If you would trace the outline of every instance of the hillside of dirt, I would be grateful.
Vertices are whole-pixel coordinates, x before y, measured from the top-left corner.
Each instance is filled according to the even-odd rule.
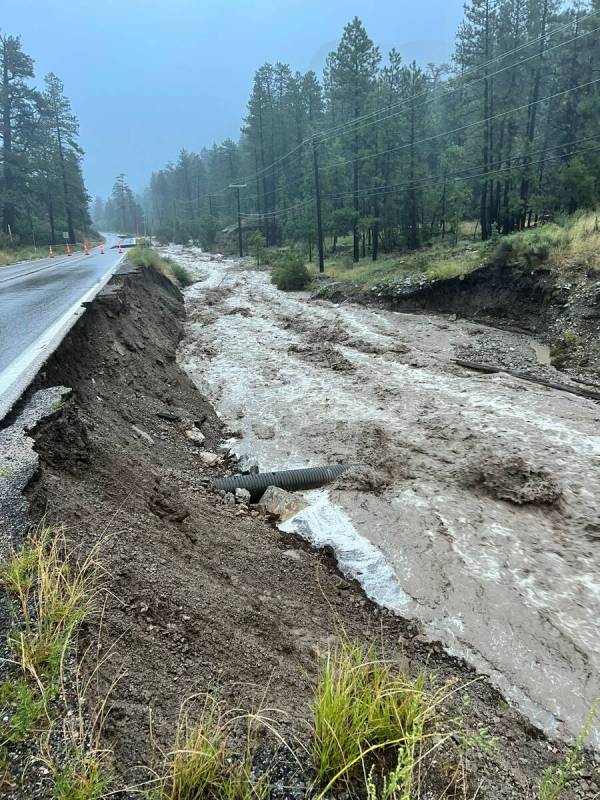
[[[308,743],[311,699],[319,655],[343,632],[363,642],[380,642],[388,658],[405,665],[414,676],[424,669],[440,682],[453,681],[466,687],[456,695],[460,713],[473,733],[485,728],[497,741],[493,749],[466,748],[467,777],[460,791],[476,791],[481,798],[521,798],[531,796],[546,766],[565,756],[565,744],[551,742],[503,700],[500,694],[461,661],[446,655],[440,645],[425,641],[418,625],[371,603],[358,585],[339,572],[330,549],[318,552],[296,535],[283,533],[246,506],[233,505],[206,490],[207,478],[236,469],[219,444],[232,435],[175,361],[185,315],[182,296],[165,278],[150,269],[114,278],[106,291],[96,299],[50,361],[36,388],[58,385],[72,387],[71,397],[33,432],[41,466],[28,491],[32,517],[65,523],[68,534],[85,553],[99,544],[107,591],[102,617],[88,620],[80,646],[99,699],[113,687],[103,742],[124,785],[146,780],[160,750],[171,746],[181,702],[194,693],[216,689],[236,708],[270,707],[285,740]],[[279,752],[273,797],[302,798],[310,777],[303,755],[300,768]],[[598,790],[591,759],[567,796],[592,799]],[[437,760],[429,779],[431,788],[446,786],[455,758],[449,753]],[[220,457],[211,468],[204,456],[211,451]],[[282,748],[266,739],[266,753]]]

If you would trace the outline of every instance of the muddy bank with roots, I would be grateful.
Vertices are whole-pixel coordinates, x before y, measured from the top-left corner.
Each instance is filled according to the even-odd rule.
[[[416,283],[411,279],[365,287],[350,282],[326,281],[316,290],[316,296],[338,303],[349,301],[379,308],[406,312],[455,314],[464,318],[504,328],[529,332],[553,347],[556,366],[566,369],[567,373],[600,384],[600,272],[568,264],[562,271],[543,266],[533,266],[529,269],[507,263],[492,262],[464,276],[438,281],[423,280]]]
[[[38,386],[65,385],[72,388],[72,397],[33,433],[41,467],[28,492],[34,520],[46,513],[48,520],[62,522],[83,553],[99,544],[108,590],[102,618],[88,620],[79,649],[90,647],[86,670],[98,670],[93,682],[100,699],[114,683],[103,743],[113,751],[113,764],[125,784],[147,779],[158,749],[170,748],[181,701],[193,693],[217,689],[235,708],[269,706],[286,741],[309,743],[310,706],[319,657],[343,630],[361,642],[381,642],[387,656],[416,674],[423,670],[436,675],[437,683],[469,684],[454,697],[469,730],[486,727],[498,744],[488,751],[468,747],[466,787],[470,791],[481,785],[479,797],[518,799],[531,794],[546,766],[564,756],[565,748],[560,742],[550,743],[485,680],[474,681],[472,669],[426,640],[419,625],[371,602],[358,585],[337,568],[331,547],[321,552],[293,533],[281,532],[246,508],[228,505],[205,489],[205,479],[235,468],[218,445],[231,434],[174,359],[184,326],[183,298],[162,276],[146,271],[114,279],[109,294],[96,300],[48,364]],[[264,763],[276,764],[273,797],[304,797],[311,774],[300,748],[300,769],[287,755],[268,756],[278,745],[266,738],[261,750]],[[426,785],[439,794],[451,778],[454,755],[433,763]],[[572,797],[593,797],[597,790],[592,759],[573,788]],[[266,415],[254,417],[255,433],[263,441],[283,440],[283,429],[272,431]],[[373,453],[391,466],[393,453],[375,429],[370,440]],[[390,481],[381,465],[374,474],[353,477],[380,492]],[[329,375],[331,361],[295,351],[293,357]],[[207,449],[221,456],[215,467],[207,467],[201,455]],[[212,314],[217,310],[210,296],[202,302],[203,313]],[[189,438],[190,429],[206,437],[200,446]],[[256,386],[246,385],[246,396],[256,395]]]

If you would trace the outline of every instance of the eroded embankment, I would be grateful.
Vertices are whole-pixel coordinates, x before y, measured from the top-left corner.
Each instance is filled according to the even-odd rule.
[[[563,745],[551,745],[483,680],[474,682],[470,669],[418,635],[418,628],[371,604],[358,587],[341,576],[330,557],[315,552],[296,537],[283,534],[242,508],[225,505],[204,489],[202,479],[228,466],[206,467],[185,431],[199,431],[207,438],[202,447],[214,451],[225,434],[215,412],[174,361],[184,315],[181,295],[161,276],[148,270],[113,280],[110,294],[97,298],[49,363],[40,384],[72,386],[73,394],[51,420],[38,426],[35,436],[41,471],[29,491],[34,519],[44,514],[62,523],[84,553],[99,543],[108,591],[101,619],[88,621],[81,650],[91,643],[86,670],[98,670],[92,682],[101,698],[114,683],[103,743],[114,751],[114,764],[126,783],[147,778],[146,768],[153,763],[153,747],[169,749],[182,700],[195,692],[217,688],[235,708],[261,705],[279,709],[273,714],[289,742],[295,735],[306,741],[317,655],[344,630],[354,638],[382,643],[389,658],[408,665],[412,673],[434,671],[438,681],[455,680],[469,685],[454,695],[471,731],[484,727],[499,741],[489,752],[468,748],[468,787],[481,786],[480,797],[518,799],[531,794],[549,759],[563,756]],[[577,796],[593,797],[596,789],[589,764],[576,786]],[[288,770],[281,781],[294,787],[293,797],[302,797],[307,776]],[[436,764],[438,788],[443,787],[448,763],[442,758]],[[280,785],[274,796],[287,796]]]
[[[415,285],[409,280],[366,287],[346,282],[329,282],[320,288],[316,295],[338,302],[346,300],[396,311],[446,313],[489,324],[531,332],[559,349],[564,366],[572,367],[593,378],[600,373],[600,274],[593,269],[587,270],[574,266],[560,270],[544,266],[527,267],[493,261],[464,276],[438,281],[423,281]]]

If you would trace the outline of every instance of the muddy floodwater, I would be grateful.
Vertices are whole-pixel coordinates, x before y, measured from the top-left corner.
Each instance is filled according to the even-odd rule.
[[[172,247],[166,250],[201,278],[186,294],[188,329],[180,350],[181,363],[237,436],[228,444],[238,453],[257,457],[262,471],[336,462],[354,462],[366,467],[329,489],[307,494],[312,505],[285,526],[314,542],[334,546],[343,570],[359,579],[372,599],[422,622],[424,632],[489,676],[509,700],[549,733],[568,737],[578,732],[594,697],[600,693],[600,407],[589,400],[530,384],[504,374],[485,375],[461,369],[452,361],[463,354],[513,354],[516,364],[546,362],[545,351],[526,337],[431,315],[398,314],[310,300],[306,295],[281,293],[270,283],[268,274],[233,262],[212,260],[195,250]],[[591,736],[600,747],[598,728]]]

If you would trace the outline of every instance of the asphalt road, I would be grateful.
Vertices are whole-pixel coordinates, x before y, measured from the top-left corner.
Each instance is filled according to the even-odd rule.
[[[99,248],[94,248],[88,256],[77,254],[70,257],[62,255],[0,268],[0,421],[36,374],[39,368],[58,345],[66,333],[83,311],[81,304],[91,299],[110,277],[123,257],[110,247],[118,240],[108,237],[106,244],[105,254],[101,256]]]

